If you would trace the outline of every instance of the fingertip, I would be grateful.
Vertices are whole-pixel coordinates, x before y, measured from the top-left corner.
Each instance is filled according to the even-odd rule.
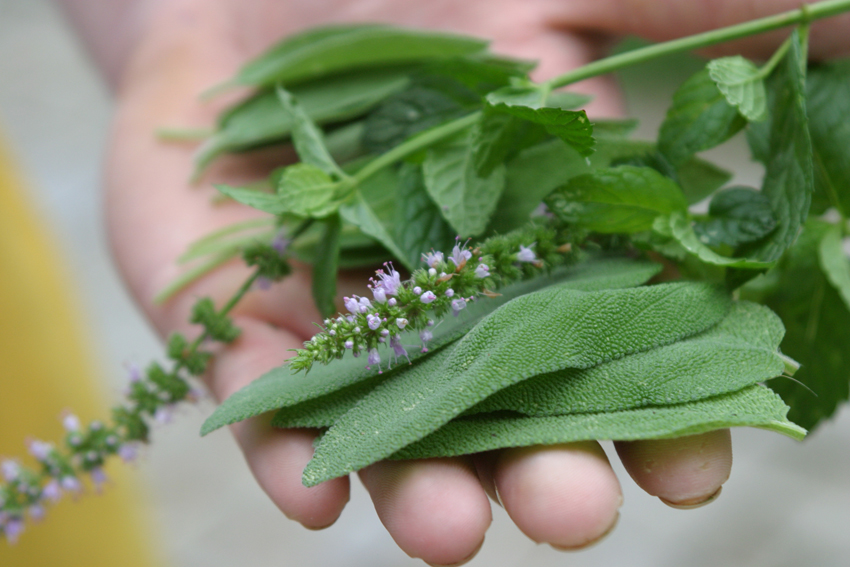
[[[624,466],[636,483],[648,493],[675,507],[688,508],[715,500],[723,483],[729,478],[732,462],[731,437],[728,428],[702,434],[664,440],[617,442],[615,446]]]

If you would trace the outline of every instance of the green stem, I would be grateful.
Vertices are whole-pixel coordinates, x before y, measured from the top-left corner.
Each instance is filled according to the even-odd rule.
[[[758,77],[763,79],[769,76],[770,74],[784,57],[791,45],[791,39],[789,36],[771,57],[759,70]]]
[[[161,128],[156,130],[156,137],[161,140],[166,141],[203,141],[211,137],[215,132],[211,129],[205,129],[201,128],[195,129],[187,128],[183,129],[179,128]]]
[[[593,62],[549,80],[547,84],[552,88],[558,88],[655,58],[671,54],[699,49],[725,42],[771,31],[793,25],[833,16],[850,10],[850,0],[827,0],[795,10],[687,37],[637,49]]]

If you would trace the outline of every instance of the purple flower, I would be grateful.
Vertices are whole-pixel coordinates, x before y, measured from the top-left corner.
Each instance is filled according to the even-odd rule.
[[[372,288],[372,290],[375,300],[381,303],[386,302],[387,298],[385,288],[376,286]]]
[[[445,293],[446,297],[452,297],[454,294],[455,293],[453,289],[449,288],[450,289],[447,289]]]
[[[344,341],[344,348],[347,349],[353,349],[354,344],[353,340],[349,340],[351,339]]]
[[[349,312],[353,314],[358,314],[360,311],[360,306],[356,299],[356,296],[351,298],[348,297],[344,297],[344,305]]]
[[[272,248],[281,256],[283,256],[288,248],[292,241],[286,237],[284,231],[280,231],[273,240],[271,244]]]
[[[472,258],[472,254],[471,251],[462,248],[459,244],[455,244],[453,248],[452,253],[450,260],[455,264],[457,268],[461,268],[468,260]]]
[[[361,313],[367,313],[370,308],[372,307],[371,302],[367,299],[369,298],[362,297],[358,297],[359,304]]]
[[[386,263],[387,273],[379,269],[376,273],[379,281],[372,280],[374,284],[374,289],[382,289],[385,295],[391,296],[396,295],[398,290],[401,286],[400,274],[393,267],[391,263]]]
[[[420,297],[420,299],[423,303],[428,304],[429,304],[437,299],[436,295],[431,291],[427,291],[423,293],[422,293]]]
[[[66,431],[71,432],[77,432],[80,428],[80,421],[76,415],[68,413],[63,416],[62,424]]]
[[[90,472],[91,478],[94,484],[96,489],[98,490],[108,481],[107,477],[103,471],[100,467],[94,467]]]
[[[44,462],[48,459],[53,448],[53,444],[38,440],[31,440],[28,445],[29,453],[40,462]]]
[[[439,264],[444,262],[444,254],[441,252],[432,250],[432,252],[422,254],[423,262],[432,268],[434,268]]]
[[[390,345],[393,349],[396,358],[403,356],[407,357],[408,356],[407,352],[401,343],[398,334],[390,338]]]
[[[399,329],[403,329],[407,326],[408,322],[409,321],[405,318],[396,318],[396,323]]]
[[[422,291],[421,287],[417,286],[415,286],[412,291],[413,291],[414,294],[419,295],[423,292]]]
[[[159,407],[155,412],[153,418],[158,424],[164,425],[170,423],[172,419],[172,412],[171,408],[167,407]]]
[[[537,243],[533,243],[527,247],[520,245],[520,250],[517,256],[517,260],[521,262],[535,262],[537,259],[535,253],[530,249]]]
[[[135,461],[138,455],[138,450],[136,444],[132,443],[125,443],[119,448],[118,453],[123,462],[128,463]]]
[[[379,365],[381,361],[380,355],[379,354],[377,348],[372,348],[369,352],[367,362],[370,365]]]
[[[78,492],[83,488],[80,482],[75,476],[65,476],[60,479],[61,488],[69,492]]]
[[[486,264],[480,263],[476,268],[474,273],[477,278],[482,279],[490,276],[489,268]]]
[[[24,521],[19,517],[12,517],[4,522],[2,525],[2,532],[8,542],[12,544],[16,543],[20,535],[24,529]]]
[[[137,364],[131,363],[127,365],[130,383],[134,383],[139,382],[142,378],[142,372],[140,368]]]
[[[42,520],[45,514],[45,508],[39,504],[32,504],[28,509],[28,513],[31,519],[37,521]]]
[[[42,498],[55,502],[61,498],[61,489],[59,483],[55,480],[50,480],[44,487],[42,491]]]
[[[0,466],[0,471],[2,471],[2,475],[7,482],[13,482],[17,480],[19,476],[20,472],[20,465],[16,461],[10,460],[4,460]]]
[[[390,298],[388,301],[388,305],[392,307],[396,306],[397,304],[397,300],[394,298]]]
[[[459,312],[466,307],[466,302],[463,298],[459,298],[452,301],[451,304],[453,310],[454,316],[458,316]]]
[[[372,331],[377,330],[380,326],[382,321],[380,317],[374,314],[367,314],[367,322],[368,326]]]

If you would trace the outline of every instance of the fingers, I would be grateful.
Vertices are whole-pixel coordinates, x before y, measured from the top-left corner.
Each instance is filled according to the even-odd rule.
[[[479,466],[485,486],[489,485],[519,529],[535,542],[547,543],[559,549],[578,549],[598,541],[614,527],[622,501],[620,486],[601,447],[595,441],[552,446],[510,449],[484,457]]]
[[[617,451],[626,469],[638,485],[651,495],[656,496],[669,505],[677,507],[692,507],[710,502],[718,495],[722,484],[729,478],[732,461],[730,430],[724,429],[703,434],[666,440],[625,442],[615,443]]]
[[[491,521],[490,506],[470,460],[454,458],[413,461],[386,461],[368,467],[360,472],[360,478],[372,497],[378,516],[399,547],[410,556],[420,558],[432,565],[456,565],[471,559],[482,545],[485,532]]]

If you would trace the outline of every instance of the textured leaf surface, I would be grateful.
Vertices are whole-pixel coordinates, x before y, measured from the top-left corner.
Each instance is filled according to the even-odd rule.
[[[538,375],[494,394],[469,410],[469,414],[509,410],[532,416],[539,416],[616,411],[640,407],[678,404],[731,392],[780,375],[784,369],[784,363],[777,350],[784,334],[782,323],[769,309],[750,302],[738,302],[718,325],[692,338],[582,370],[568,369],[549,374]]]
[[[461,237],[476,236],[484,231],[497,204],[504,187],[505,177],[505,170],[503,166],[496,167],[487,178],[479,177],[474,166],[473,154],[468,133],[451,141],[430,148],[423,164],[424,181],[427,191],[445,218]]]
[[[277,189],[277,196],[281,202],[285,204],[285,212],[305,217],[322,218],[334,212],[338,205],[335,201],[336,193],[341,185],[320,169],[307,163],[297,163],[285,168],[280,178]]]
[[[202,435],[222,427],[273,410],[322,396],[378,376],[378,369],[367,370],[362,359],[346,357],[329,365],[315,367],[307,374],[295,373],[285,365],[270,371],[224,401],[203,425]],[[552,275],[521,282],[499,289],[500,296],[480,300],[469,304],[459,317],[445,319],[434,331],[434,339],[428,344],[432,352],[462,337],[484,317],[502,305],[515,298],[555,284],[587,291],[636,286],[645,282],[660,271],[660,265],[649,262],[612,258],[591,260],[555,271]],[[401,336],[404,344],[415,342],[415,333]],[[389,359],[389,347],[380,347],[381,359]],[[414,361],[424,355],[417,350],[410,353],[410,359]]]
[[[764,121],[767,117],[767,97],[764,82],[759,68],[746,58],[736,54],[736,56],[718,58],[711,61],[707,64],[707,69],[711,78],[730,104],[737,108],[740,113],[749,121],[753,122]]]
[[[776,223],[769,200],[759,192],[748,188],[732,188],[718,193],[713,197],[709,207],[710,219],[696,223],[694,228],[703,243],[714,246],[725,244],[733,247],[762,238],[775,228]]]
[[[656,217],[678,211],[687,211],[687,204],[680,189],[673,181],[650,168],[623,165],[615,168],[601,169],[592,173],[572,178],[563,186],[557,189],[545,199],[546,206],[562,221],[597,232],[608,233],[628,233],[649,230]]]
[[[742,128],[746,123],[735,107],[729,104],[710,76],[708,69],[703,69],[687,80],[676,92],[673,97],[673,102],[659,130],[658,149],[673,165],[678,166],[696,153],[717,146],[728,139]]]
[[[557,286],[518,298],[504,305],[483,320],[462,339],[450,347],[437,352],[420,363],[403,369],[392,380],[381,383],[329,429],[318,444],[313,458],[304,470],[303,481],[308,486],[354,471],[386,457],[437,429],[470,407],[498,390],[532,376],[565,368],[587,368],[606,361],[673,342],[700,332],[722,320],[730,305],[727,297],[716,288],[700,284],[664,284],[641,288],[592,292],[581,292]]]
[[[508,447],[554,444],[599,439],[623,440],[662,439],[691,435],[734,426],[754,426],[778,432],[798,440],[805,436],[806,431],[785,418],[788,408],[777,395],[766,388],[756,385],[734,393],[680,405],[665,407],[653,407],[598,414],[580,414],[546,417],[472,417],[455,420],[434,433],[392,455],[392,459],[412,459],[461,455]]]
[[[575,111],[543,106],[543,101],[537,101],[529,100],[529,104],[519,104],[516,99],[496,96],[499,90],[487,96],[487,102],[494,111],[505,113],[531,123],[543,126],[549,134],[556,136],[584,157],[591,155],[594,151],[595,141],[593,137],[593,125],[588,119],[584,110]]]
[[[843,299],[846,307],[850,310],[850,260],[844,250],[840,226],[834,226],[828,230],[822,239],[818,248],[820,266],[827,279]]]

